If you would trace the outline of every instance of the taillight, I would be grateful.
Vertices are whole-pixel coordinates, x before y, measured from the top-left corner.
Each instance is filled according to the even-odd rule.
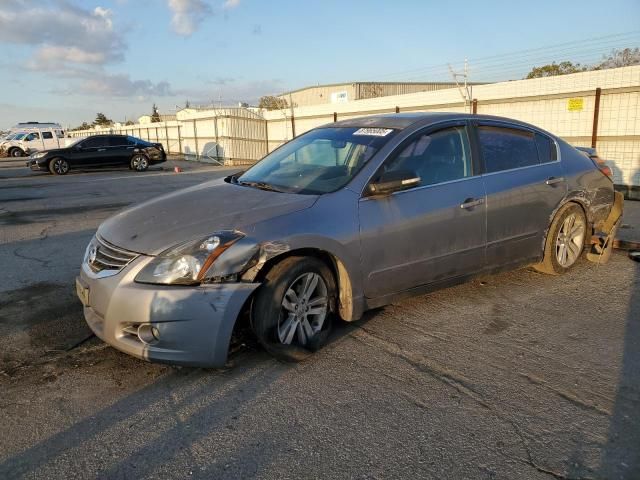
[[[590,156],[591,159],[604,175],[605,175],[611,179],[613,179],[613,172],[611,168],[606,164],[604,160],[597,155],[592,155],[594,156]]]
[[[612,170],[609,166],[605,165],[600,165],[599,168],[603,174],[610,178],[611,179],[613,179],[613,174]]]

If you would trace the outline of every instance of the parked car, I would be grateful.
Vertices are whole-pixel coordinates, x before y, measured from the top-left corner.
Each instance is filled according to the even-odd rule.
[[[20,132],[17,136],[3,144],[2,148],[7,152],[8,156],[13,157],[22,157],[37,152],[57,148],[64,146],[64,131],[58,128],[46,127],[38,127]]]
[[[158,164],[166,161],[166,156],[163,147],[160,143],[151,143],[135,137],[122,135],[97,135],[81,139],[65,148],[59,148],[36,153],[32,155],[27,162],[27,166],[33,171],[47,171],[57,175],[63,175],[73,168],[98,168],[103,167],[126,166],[137,171],[144,171],[151,165]]]
[[[333,319],[357,320],[369,309],[484,274],[531,264],[543,273],[562,274],[574,267],[595,231],[620,214],[619,197],[615,197],[612,182],[587,157],[562,140],[534,126],[505,118],[460,114],[415,113],[350,119],[309,131],[280,147],[247,171],[171,193],[128,209],[103,222],[87,248],[76,285],[87,323],[97,336],[120,350],[142,359],[188,365],[220,366],[225,363],[232,332],[239,318],[247,311],[253,331],[266,350],[285,360],[302,360],[326,341]]]

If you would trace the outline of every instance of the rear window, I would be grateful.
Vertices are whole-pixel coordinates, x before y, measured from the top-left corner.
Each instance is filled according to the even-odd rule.
[[[139,138],[131,136],[128,136],[127,139],[130,145],[135,145],[137,144],[145,146],[149,146],[152,145],[148,142]]]
[[[480,144],[486,172],[490,173],[531,166],[539,164],[538,153],[533,133],[528,131],[514,128],[491,126],[480,126],[478,129]]]
[[[53,134],[50,132],[42,132],[43,138],[46,139],[53,139]]]

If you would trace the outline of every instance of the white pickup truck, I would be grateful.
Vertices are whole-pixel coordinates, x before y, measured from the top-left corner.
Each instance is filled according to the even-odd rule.
[[[64,136],[64,131],[59,127],[41,127],[37,128],[29,128],[15,134],[11,139],[4,142],[0,145],[0,155],[5,153],[11,157],[22,157],[40,151],[64,147],[66,143]]]

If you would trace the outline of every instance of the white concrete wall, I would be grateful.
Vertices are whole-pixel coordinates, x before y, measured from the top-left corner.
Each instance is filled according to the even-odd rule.
[[[640,186],[640,66],[634,66],[546,78],[505,82],[472,87],[473,96],[478,102],[478,113],[510,117],[531,123],[560,136],[576,146],[589,146],[591,142],[596,87],[602,88],[597,147],[602,157],[608,160],[614,172],[616,184]],[[293,137],[291,110],[263,111],[264,122],[252,111],[229,113],[222,109],[205,111],[185,110],[178,112],[178,121],[123,127],[116,130],[163,143],[167,151],[210,156],[212,140],[215,136],[213,116],[218,116],[218,146],[226,163],[252,163]],[[377,114],[394,112],[397,106],[401,112],[418,111],[435,111],[468,112],[471,107],[465,106],[458,90],[454,88],[340,103],[298,107],[292,110],[295,120],[295,134],[299,135],[315,127],[333,122],[335,112],[339,120]],[[582,99],[582,109],[574,112],[568,108],[568,99]],[[198,137],[197,149],[193,125],[195,119]],[[72,132],[78,136],[86,136],[89,132]],[[247,115],[247,119],[223,117]],[[157,125],[159,134],[156,141],[155,129]],[[170,132],[167,139],[164,124]]]

